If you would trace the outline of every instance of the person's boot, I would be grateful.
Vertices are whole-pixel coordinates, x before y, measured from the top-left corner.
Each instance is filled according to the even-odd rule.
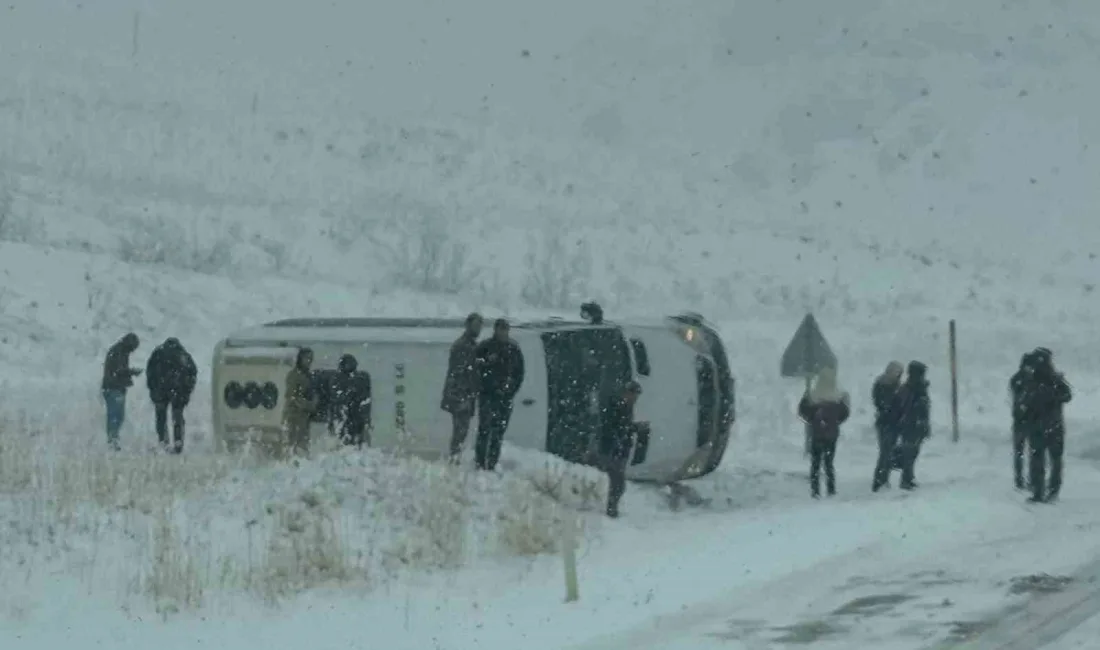
[[[609,518],[619,518],[618,499],[609,499],[606,509],[606,513]]]

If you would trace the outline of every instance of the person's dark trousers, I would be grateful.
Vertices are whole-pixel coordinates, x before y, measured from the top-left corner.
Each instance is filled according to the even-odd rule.
[[[829,495],[834,495],[836,491],[834,462],[837,440],[826,440],[815,436],[811,441],[811,462],[810,473],[811,495],[816,498],[820,495],[820,473],[823,464],[825,469],[827,491]]]
[[[900,452],[902,464],[900,486],[903,489],[914,489],[917,485],[915,478],[915,464],[919,456],[921,443],[917,441],[903,441],[900,446],[901,450]]]
[[[369,447],[370,441],[366,434],[367,428],[367,422],[364,420],[347,420],[342,424],[341,431],[341,439],[345,445],[361,447],[365,444]]]
[[[1026,489],[1026,484],[1024,474],[1024,461],[1027,444],[1027,437],[1026,432],[1022,426],[1014,425],[1012,434],[1013,436],[1013,465],[1015,485],[1017,489]]]
[[[184,405],[179,403],[158,402],[154,403],[155,411],[155,421],[156,431],[160,444],[174,453],[182,452],[184,441],[185,422],[184,417]],[[167,423],[169,408],[172,416],[174,443],[170,444],[167,435]]]
[[[475,448],[475,459],[477,468],[491,471],[495,469],[500,457],[502,444],[512,413],[512,405],[511,401],[491,400],[480,400],[479,405],[479,422],[477,438]]]
[[[456,463],[459,461],[463,447],[468,436],[471,421],[473,413],[469,410],[460,412],[452,413],[452,435],[450,445],[450,458],[451,462]]]
[[[602,460],[603,468],[608,477],[609,484],[606,514],[610,517],[614,518],[619,516],[619,504],[622,497],[625,493],[626,485],[625,473],[628,465],[629,456],[606,455]]]
[[[1053,500],[1058,498],[1062,484],[1063,466],[1063,461],[1065,437],[1064,432],[1053,432],[1047,435],[1047,450],[1050,460],[1049,490],[1046,496],[1048,500]]]
[[[1029,477],[1031,482],[1032,500],[1039,502],[1046,501],[1046,470],[1045,463],[1048,450],[1046,437],[1041,429],[1037,428],[1028,432],[1028,443],[1030,447],[1029,462]]]
[[[893,456],[897,445],[898,436],[896,429],[885,427],[878,427],[878,434],[879,454],[874,473],[872,487],[873,491],[877,491],[888,483],[894,460]]]

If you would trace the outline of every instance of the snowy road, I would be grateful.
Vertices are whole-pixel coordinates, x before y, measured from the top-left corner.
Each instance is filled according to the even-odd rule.
[[[741,587],[652,620],[625,633],[595,638],[573,650],[646,648],[653,650],[768,650],[800,645],[822,650],[869,647],[903,650],[1036,650],[1100,612],[1100,565],[1094,545],[1078,543],[1074,537],[1089,537],[1100,529],[1100,517],[1091,498],[1067,498],[1056,506],[1026,506],[1021,495],[1006,491],[973,492],[981,481],[967,483],[964,494],[954,494],[950,485],[909,497],[900,507],[898,534],[830,556],[757,587]],[[830,529],[806,529],[805,543],[829,544]],[[935,512],[956,518],[950,522],[932,520]],[[1077,472],[1074,481],[1085,479]],[[881,503],[863,507],[877,509]]]
[[[1079,648],[1095,648],[1100,634],[1100,558],[1080,569],[1065,586],[1052,593],[1039,595],[1030,601],[1012,609],[994,625],[969,642],[943,643],[936,646],[934,650],[1071,650]]]

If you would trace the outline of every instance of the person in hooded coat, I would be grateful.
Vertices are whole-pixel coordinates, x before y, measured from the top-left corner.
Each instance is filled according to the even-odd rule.
[[[1064,406],[1072,400],[1072,389],[1062,374],[1054,368],[1051,350],[1038,347],[1034,352],[1035,368],[1030,385],[1025,388],[1026,417],[1025,426],[1028,431],[1028,443],[1031,449],[1029,467],[1033,495],[1029,500],[1033,502],[1052,502],[1058,498],[1062,482],[1063,458],[1065,438]],[[1045,462],[1048,453],[1050,457],[1049,487],[1046,482]]]
[[[1027,411],[1027,389],[1033,385],[1036,362],[1036,355],[1031,351],[1022,356],[1018,370],[1010,377],[1009,386],[1011,404],[1013,455],[1013,465],[1015,488],[1022,490],[1027,489],[1029,483],[1024,476],[1024,460],[1028,442],[1028,427],[1029,419]]]
[[[820,498],[820,472],[823,464],[825,469],[827,494],[831,496],[836,495],[836,481],[834,464],[835,454],[841,426],[850,416],[850,396],[838,386],[835,369],[825,368],[819,372],[809,391],[802,397],[798,406],[798,414],[808,426],[810,437],[810,450],[811,462],[809,478],[812,498]]]
[[[197,382],[197,367],[192,357],[177,338],[172,337],[167,339],[152,352],[148,360],[145,373],[147,386],[155,411],[155,427],[160,444],[172,453],[181,453],[183,449],[185,428],[184,411],[189,402]],[[167,433],[167,422],[169,409],[172,417],[174,442],[170,443]]]
[[[305,347],[298,351],[294,368],[289,371],[285,383],[285,398],[282,418],[287,440],[291,453],[299,455],[309,455],[311,418],[320,403],[311,380],[311,368],[314,356],[312,349]]]
[[[338,372],[335,383],[334,394],[334,409],[340,421],[339,437],[344,444],[357,446],[370,445],[370,430],[372,409],[372,392],[370,375],[365,371],[358,370],[358,361],[352,354],[343,354],[338,363]]]
[[[607,473],[609,481],[608,500],[605,514],[616,519],[619,515],[619,504],[626,487],[626,479],[625,475],[635,443],[641,442],[641,438],[647,435],[650,425],[646,422],[636,422],[634,416],[635,404],[643,389],[637,381],[629,381],[621,390],[619,394],[610,395],[603,403],[601,411],[601,423],[598,448],[601,468]]]
[[[878,458],[873,477],[872,490],[876,492],[883,487],[889,485],[889,478],[894,462],[899,437],[900,407],[899,396],[904,368],[900,362],[891,361],[881,375],[875,380],[872,390],[872,399],[875,410],[875,426],[877,433],[879,449]]]
[[[499,319],[494,322],[493,337],[477,345],[475,356],[479,379],[478,412],[478,429],[475,447],[475,461],[477,469],[493,471],[500,457],[504,437],[512,415],[515,397],[522,385],[525,375],[525,361],[519,345],[510,338],[510,326],[506,320]]]
[[[915,463],[919,455],[922,443],[930,437],[930,409],[929,383],[926,377],[928,367],[920,361],[911,361],[908,366],[906,380],[900,391],[901,414],[899,428],[902,465],[901,488],[907,490],[915,489],[918,485],[915,479]]]
[[[133,385],[133,378],[142,374],[142,369],[130,368],[130,356],[139,346],[140,341],[137,335],[132,332],[127,334],[109,348],[104,361],[101,389],[106,408],[106,432],[109,446],[116,450],[120,448],[119,433],[125,419],[127,390]]]
[[[452,432],[449,450],[450,463],[458,463],[469,432],[470,425],[476,411],[479,388],[479,378],[477,366],[477,347],[483,324],[483,317],[475,312],[466,317],[463,334],[457,338],[451,346],[441,402],[441,409],[451,414],[452,422]]]

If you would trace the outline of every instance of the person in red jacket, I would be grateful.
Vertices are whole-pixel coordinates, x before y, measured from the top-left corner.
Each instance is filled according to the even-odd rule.
[[[836,485],[834,459],[841,426],[850,416],[850,401],[848,393],[840,389],[837,383],[835,369],[827,368],[819,372],[812,387],[801,399],[798,408],[799,415],[809,426],[811,441],[811,465],[810,469],[811,497],[820,498],[820,472],[823,464],[825,469],[827,493],[830,497],[836,494]]]

